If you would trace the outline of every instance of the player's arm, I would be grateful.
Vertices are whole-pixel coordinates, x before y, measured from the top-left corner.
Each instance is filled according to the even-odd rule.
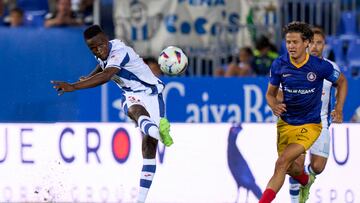
[[[277,99],[279,87],[277,86],[275,86],[269,83],[266,95],[266,99],[269,106],[272,110],[274,114],[274,115],[279,116],[284,112],[286,112],[286,105],[282,103]]]
[[[336,84],[336,101],[335,108],[331,113],[332,119],[333,117],[333,122],[338,123],[344,122],[343,121],[343,108],[347,94],[348,89],[348,85],[346,77],[341,73],[338,79],[335,84]]]
[[[115,67],[109,67],[104,70],[84,80],[76,82],[71,84],[74,88],[74,90],[77,90],[82,89],[95,87],[103,84],[107,82],[117,73],[118,73],[120,69]]]
[[[84,80],[92,76],[93,76],[98,73],[102,71],[102,69],[100,65],[98,63],[97,65],[93,71],[88,75],[86,76],[82,76],[80,77],[80,81],[83,80]]]
[[[283,91],[280,89],[279,88],[276,98],[279,102],[283,102],[284,98],[283,100]]]
[[[71,84],[66,82],[58,81],[51,81],[52,84],[54,84],[53,88],[57,89],[58,93],[58,95],[62,95],[65,92],[70,92],[81,89],[90,88],[98,86],[103,84],[109,81],[114,75],[120,71],[120,69],[116,67],[109,67],[104,70],[84,80],[76,82]]]

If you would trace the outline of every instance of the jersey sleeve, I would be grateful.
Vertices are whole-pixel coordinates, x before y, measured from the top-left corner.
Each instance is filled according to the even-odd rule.
[[[270,78],[269,80],[270,84],[271,84],[275,86],[279,86],[280,84],[280,82],[281,76],[279,72],[280,68],[280,63],[278,59],[275,59],[272,64],[270,68]]]
[[[129,62],[130,58],[128,53],[124,50],[116,50],[111,52],[107,63],[105,68],[112,67],[122,68]]]
[[[324,79],[325,79],[333,83],[337,83],[336,82],[340,76],[340,71],[329,62],[324,60],[321,67],[322,67],[320,73],[322,73]]]

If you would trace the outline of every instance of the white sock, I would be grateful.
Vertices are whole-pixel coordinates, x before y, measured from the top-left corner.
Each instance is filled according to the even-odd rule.
[[[317,175],[312,168],[310,164],[307,166],[307,169],[310,175],[311,174],[315,176]]]
[[[301,184],[297,181],[291,177],[289,179],[289,186],[290,186],[289,190],[291,201],[291,203],[299,203],[299,196],[300,188]]]
[[[141,174],[140,183],[139,193],[137,201],[139,203],[144,203],[146,199],[149,189],[152,183],[153,178],[155,174],[156,168],[156,160],[154,159],[144,159],[143,162],[143,166]]]
[[[150,117],[146,116],[143,115],[138,118],[138,125],[142,132],[146,135],[148,135],[158,140],[160,139],[159,129],[157,125],[155,123]]]

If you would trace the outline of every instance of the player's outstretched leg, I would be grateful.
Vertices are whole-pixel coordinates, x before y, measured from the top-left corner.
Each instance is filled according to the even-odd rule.
[[[157,140],[152,138],[152,137],[145,135],[143,138],[142,144],[143,164],[140,180],[140,185],[137,203],[144,203],[146,199],[154,177],[156,170],[156,158]]]
[[[299,196],[300,188],[301,184],[297,181],[291,177],[289,179],[289,184],[290,186],[289,191],[291,199],[291,203],[299,203]]]
[[[173,144],[173,140],[171,136],[170,135],[170,125],[169,121],[165,118],[161,118],[160,121],[159,128],[161,140],[165,146],[169,147],[170,146]]]

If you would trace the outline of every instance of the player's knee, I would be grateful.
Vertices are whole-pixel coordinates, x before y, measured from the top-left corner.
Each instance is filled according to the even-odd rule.
[[[311,164],[311,169],[312,169],[314,173],[318,174],[322,173],[325,167],[326,166],[322,163],[316,162],[312,163]]]
[[[287,157],[281,156],[277,159],[275,166],[275,170],[285,171],[286,172],[288,168],[289,164],[288,160],[285,158]]]
[[[137,121],[138,118],[142,115],[144,115],[149,116],[148,112],[146,110],[143,106],[139,105],[135,105],[131,106],[128,110],[128,113],[129,117],[136,121]]]

